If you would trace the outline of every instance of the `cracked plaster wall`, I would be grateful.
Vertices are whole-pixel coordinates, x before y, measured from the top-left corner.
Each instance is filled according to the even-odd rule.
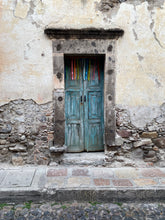
[[[116,81],[116,104],[128,107],[143,106],[159,106],[164,102],[165,86],[164,62],[165,52],[165,33],[164,29],[165,21],[165,3],[163,0],[155,1],[146,1],[142,0],[130,1],[106,0],[70,1],[52,0],[48,1],[44,0],[17,0],[13,1],[2,0],[0,4],[0,21],[1,25],[0,34],[0,89],[1,97],[0,104],[4,104],[11,100],[21,98],[27,99],[31,98],[39,103],[44,103],[52,100],[52,90],[59,87],[53,78],[52,51],[51,41],[47,39],[43,32],[45,27],[67,28],[102,27],[106,28],[117,27],[122,28],[125,32],[124,36],[117,41],[116,66],[117,70]]]
[[[54,83],[53,75],[52,54],[52,48],[51,41],[44,36],[44,30],[45,26],[49,27],[64,28],[76,28],[93,27],[97,28],[102,27],[106,28],[117,27],[122,28],[125,32],[124,36],[117,41],[116,68],[117,68],[116,83],[116,104],[128,106],[159,106],[164,102],[165,86],[164,62],[165,52],[165,33],[164,29],[165,23],[165,4],[163,0],[153,1],[135,0],[137,1],[125,0],[121,1],[115,0],[90,0],[86,1],[52,0],[48,1],[44,0],[2,0],[0,4],[0,21],[1,25],[0,34],[0,89],[1,97],[0,104],[4,104],[11,100],[21,98],[27,99],[31,98],[39,103],[44,103],[52,100],[52,92],[53,88],[58,88],[59,85]]]
[[[38,104],[43,104],[52,101],[53,89],[63,89],[63,85],[57,81],[53,74],[52,51],[52,42],[44,34],[45,27],[66,28],[103,28],[107,29],[112,28],[120,28],[124,30],[124,34],[122,38],[118,39],[116,45],[116,72],[115,99],[116,107],[120,111],[129,112],[131,123],[139,132],[144,131],[154,131],[158,128],[157,124],[152,125],[159,117],[161,120],[160,131],[157,131],[157,135],[165,137],[163,131],[164,117],[161,108],[165,102],[165,76],[164,72],[165,54],[165,0],[90,0],[22,0],[0,0],[0,7],[0,95],[0,106],[14,100],[22,99],[27,100],[32,99]],[[118,124],[119,131],[122,126]],[[126,130],[129,126],[123,126]]]

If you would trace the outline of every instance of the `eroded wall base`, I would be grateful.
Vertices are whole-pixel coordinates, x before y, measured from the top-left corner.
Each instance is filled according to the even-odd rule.
[[[52,144],[54,136],[53,135],[53,108],[51,102],[44,104],[40,105],[36,103],[32,100],[24,100],[20,99],[18,100],[12,101],[0,107],[0,162],[4,162],[13,163],[14,165],[33,164],[48,164],[50,160],[49,148]]]
[[[113,167],[118,166],[146,166],[150,165],[165,166],[165,103],[158,107],[135,107],[127,109],[121,106],[116,106],[116,144],[108,148],[106,160],[109,165]]]
[[[31,100],[23,100],[21,99],[12,101],[0,107],[0,162],[4,162],[11,163],[15,165],[32,164],[48,164],[52,161],[61,162],[63,158],[61,154],[59,155],[50,154],[50,148],[56,141],[56,135],[54,135],[54,116],[53,103],[51,102],[40,105]],[[138,107],[128,108],[121,106],[116,106],[116,140],[114,146],[107,146],[107,149],[105,153],[105,164],[112,167],[125,166],[148,166],[150,165],[165,166],[165,103],[158,107]]]
[[[61,162],[63,158],[62,154],[50,154],[50,148],[56,140],[56,135],[54,135],[54,116],[55,114],[52,102],[40,105],[31,100],[23,100],[21,99],[12,101],[0,107],[0,162],[4,162],[11,163],[15,165],[32,164],[48,164],[52,161]],[[108,146],[105,155],[105,162],[104,166],[118,167],[125,166],[148,166],[152,165],[161,166],[165,166],[165,104],[163,104],[159,107],[138,107],[128,108],[121,106],[116,106],[116,140],[114,146]]]

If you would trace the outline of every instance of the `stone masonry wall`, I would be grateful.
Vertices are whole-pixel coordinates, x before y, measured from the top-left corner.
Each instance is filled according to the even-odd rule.
[[[32,100],[26,100],[19,99],[10,102],[0,107],[0,162],[11,162],[15,165],[30,164],[48,164],[50,159],[49,152],[49,146],[51,146],[53,141],[53,110],[51,102],[45,104],[39,105]]]
[[[116,139],[116,145],[110,148],[110,151],[106,153],[107,155],[106,160],[113,166],[118,166],[119,164],[123,166],[143,166],[150,165],[165,166],[165,103],[158,108],[155,107],[151,108],[142,107],[136,108],[125,109],[120,106],[116,106],[116,126],[117,130]]]
[[[54,114],[52,102],[40,105],[32,100],[28,100],[18,99],[10,102],[0,107],[0,162],[11,163],[15,165],[32,164],[49,164],[49,162],[53,160],[58,161],[58,155],[54,159],[50,153],[50,146],[53,146],[54,136]],[[109,146],[107,151],[105,152],[106,156],[105,158],[108,166],[114,167],[123,166],[146,166],[150,165],[165,166],[165,103],[158,107],[147,108],[145,107],[131,108],[127,109],[126,107],[116,105],[116,141],[114,146]]]

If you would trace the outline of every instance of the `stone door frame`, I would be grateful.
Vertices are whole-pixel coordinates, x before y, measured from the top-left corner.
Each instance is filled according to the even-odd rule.
[[[72,30],[46,29],[45,33],[48,37],[52,39],[53,55],[53,66],[54,82],[59,86],[55,86],[53,93],[54,107],[54,145],[59,146],[63,146],[65,142],[65,92],[64,65],[64,55],[72,54],[75,55],[96,55],[100,54],[105,56],[104,73],[104,141],[105,149],[115,144],[116,125],[115,112],[115,77],[116,73],[115,64],[115,53],[116,41],[119,37],[123,35],[123,31],[119,29],[111,30],[94,30],[96,29]]]

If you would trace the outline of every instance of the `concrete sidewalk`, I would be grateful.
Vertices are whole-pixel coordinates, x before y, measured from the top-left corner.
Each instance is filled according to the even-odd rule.
[[[128,202],[143,201],[148,202],[161,201],[165,201],[165,168],[107,168],[71,166],[26,166],[18,167],[8,166],[4,167],[0,166],[0,202],[16,202],[32,200],[33,201],[51,201],[49,200],[60,202],[77,200],[83,202],[83,201],[118,202]]]

